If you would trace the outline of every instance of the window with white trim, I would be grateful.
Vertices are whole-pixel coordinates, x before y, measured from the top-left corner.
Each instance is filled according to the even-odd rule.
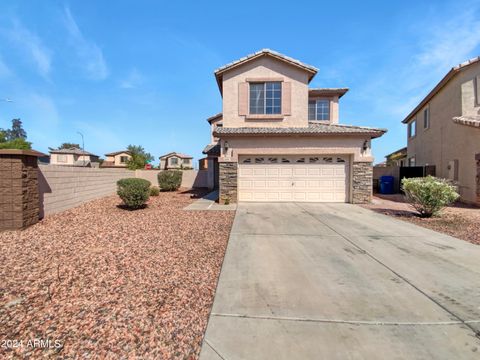
[[[266,115],[275,114],[281,114],[281,101],[282,97],[281,88],[281,82],[262,82],[258,83],[250,83],[249,96],[250,102],[249,104],[250,114],[268,114]]]
[[[409,158],[408,161],[408,166],[412,166],[410,167],[416,166],[416,161],[415,156],[413,156]]]
[[[308,107],[308,119],[311,120],[316,120],[329,121],[330,119],[330,100],[328,99],[319,99],[315,100],[309,100]]]

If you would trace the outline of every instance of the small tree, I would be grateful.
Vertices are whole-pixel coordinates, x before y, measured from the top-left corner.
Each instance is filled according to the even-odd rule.
[[[0,149],[14,149],[27,150],[31,149],[31,143],[27,141],[24,139],[18,138],[20,139],[15,139],[10,141],[2,142],[0,142]]]
[[[158,173],[158,179],[159,185],[162,191],[175,191],[179,189],[181,185],[182,179],[182,171],[176,170],[165,170]]]
[[[71,143],[65,142],[67,143],[62,143],[59,147],[55,149],[53,148],[48,148],[51,150],[56,150],[69,149],[67,150],[74,149],[81,149],[80,145],[75,143]]]
[[[150,187],[151,183],[147,180],[138,178],[126,178],[117,181],[117,187],[118,185],[117,193],[123,201],[126,206],[131,209],[137,209],[143,207],[148,200],[150,195]]]
[[[131,157],[126,164],[127,168],[131,170],[144,169],[145,165],[154,159],[154,158],[151,154],[146,152],[142,146],[129,145],[126,150],[130,153]]]
[[[421,217],[430,217],[439,213],[442,208],[452,203],[459,198],[459,194],[456,191],[456,187],[447,180],[438,178],[432,176],[428,176],[423,178],[406,178],[402,179],[402,188],[405,193],[407,201],[416,209]]]

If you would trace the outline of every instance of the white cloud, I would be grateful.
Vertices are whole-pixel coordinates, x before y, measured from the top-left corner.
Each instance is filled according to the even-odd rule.
[[[99,46],[93,42],[89,41],[84,37],[71,13],[70,9],[66,6],[65,11],[64,22],[68,32],[72,44],[77,54],[88,77],[94,80],[103,80],[108,77],[109,73],[108,67],[104,58],[103,53]]]
[[[51,50],[44,45],[39,37],[24,26],[17,20],[13,20],[13,28],[2,32],[7,36],[7,38],[11,41],[18,47],[22,49],[27,55],[27,59],[30,59],[36,67],[39,74],[47,80],[51,70],[52,56]]]
[[[144,82],[145,78],[136,68],[133,68],[129,73],[124,79],[120,81],[120,87],[126,89],[131,89],[136,88]]]

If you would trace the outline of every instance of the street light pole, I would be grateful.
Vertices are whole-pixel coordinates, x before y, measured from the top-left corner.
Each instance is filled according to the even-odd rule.
[[[83,167],[85,167],[85,157],[84,140],[84,135],[80,132],[77,131],[77,132],[82,138],[82,149],[83,155],[82,153],[83,163]]]

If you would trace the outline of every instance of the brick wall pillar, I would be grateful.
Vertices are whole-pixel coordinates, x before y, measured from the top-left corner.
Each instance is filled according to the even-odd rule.
[[[371,162],[353,162],[352,167],[352,203],[356,204],[360,204],[367,203],[371,202],[372,195],[373,179],[373,167]]]
[[[475,155],[476,165],[476,201],[477,205],[480,205],[480,153],[479,153]]]
[[[237,167],[237,162],[218,162],[219,168],[219,200],[220,204],[225,204],[226,201],[230,203],[237,203],[237,178],[238,174]]]
[[[38,167],[37,163],[38,157],[44,155],[33,150],[0,150],[0,231],[4,230],[23,229],[38,222],[39,218],[39,200],[38,177]]]

